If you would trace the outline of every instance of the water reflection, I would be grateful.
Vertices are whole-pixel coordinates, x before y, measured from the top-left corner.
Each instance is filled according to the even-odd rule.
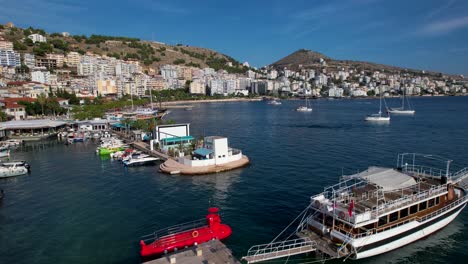
[[[236,170],[219,173],[207,175],[193,176],[192,179],[192,183],[196,186],[201,186],[203,185],[213,189],[213,193],[210,199],[211,204],[215,206],[220,206],[224,204],[229,197],[230,193],[230,187],[235,183],[239,181],[241,176],[244,169],[236,169]]]

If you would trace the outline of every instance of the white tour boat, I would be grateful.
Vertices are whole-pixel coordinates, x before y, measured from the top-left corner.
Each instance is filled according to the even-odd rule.
[[[6,165],[4,165],[0,166],[0,178],[4,178],[17,176],[26,174],[29,172],[28,168],[25,167],[27,166],[23,166],[14,164],[10,166]]]
[[[444,160],[437,156],[408,153],[398,155],[397,168],[370,167],[365,171],[352,175],[342,177],[339,183],[325,188],[323,192],[311,197],[310,204],[288,227],[298,222],[297,228],[283,241],[273,240],[271,243],[252,247],[244,258],[249,264],[308,252],[317,251],[330,258],[361,259],[388,252],[412,243],[441,229],[454,220],[466,206],[468,185],[468,167],[453,173],[449,172],[451,160]],[[426,162],[417,164],[421,158],[429,164],[443,160],[445,169],[434,168],[425,166]],[[286,230],[292,230],[287,228],[283,232],[286,238]],[[296,239],[288,239],[294,235]]]

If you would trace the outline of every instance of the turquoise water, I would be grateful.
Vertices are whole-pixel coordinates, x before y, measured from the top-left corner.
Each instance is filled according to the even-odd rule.
[[[370,124],[363,121],[364,115],[377,112],[378,100],[312,100],[313,113],[300,113],[293,111],[300,101],[284,101],[279,107],[260,102],[213,103],[195,105],[192,111],[172,110],[168,117],[179,122],[190,122],[192,136],[222,135],[229,137],[230,144],[250,157],[252,164],[248,167],[230,172],[193,177],[158,174],[156,167],[125,168],[118,163],[95,155],[93,142],[66,146],[55,141],[28,144],[12,153],[13,159],[25,159],[32,164],[32,174],[0,181],[0,188],[5,190],[6,196],[0,205],[0,263],[139,263],[138,238],[159,228],[204,217],[208,206],[220,206],[223,221],[232,226],[234,234],[226,243],[237,257],[243,256],[251,245],[269,242],[307,206],[310,196],[322,190],[326,185],[335,183],[343,171],[350,174],[371,165],[392,166],[396,165],[396,154],[402,152],[417,152],[439,154],[453,159],[454,170],[468,165],[468,97],[443,97],[437,98],[416,98],[412,100],[417,112],[414,117],[393,117],[390,124]],[[468,241],[465,225],[468,221],[466,209],[454,222],[441,231],[407,247],[356,263],[455,263],[468,256],[464,246]],[[302,257],[294,262],[305,263],[315,259]],[[387,102],[398,105],[398,100]]]

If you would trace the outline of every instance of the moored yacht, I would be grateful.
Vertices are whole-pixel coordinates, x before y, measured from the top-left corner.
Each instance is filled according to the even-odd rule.
[[[408,153],[398,155],[397,168],[370,167],[365,171],[349,176],[343,176],[339,183],[325,188],[322,193],[312,196],[309,206],[295,219],[300,219],[297,229],[292,233],[299,238],[293,240],[283,241],[252,247],[245,258],[249,263],[254,263],[307,252],[318,251],[332,258],[344,258],[361,259],[384,253],[406,245],[433,233],[449,224],[466,207],[468,182],[468,167],[454,173],[449,172],[451,160],[444,161],[446,169],[431,168],[415,162],[421,158],[434,165],[434,160],[443,160],[437,156]]]

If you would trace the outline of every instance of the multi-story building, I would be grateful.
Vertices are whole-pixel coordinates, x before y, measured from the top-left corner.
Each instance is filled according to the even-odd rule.
[[[55,59],[40,58],[36,58],[36,66],[39,67],[45,67],[49,69],[52,68],[57,68],[57,60]]]
[[[46,37],[43,36],[39,34],[32,34],[27,37],[33,41],[33,43],[40,42],[47,42]]]
[[[340,88],[333,87],[328,90],[328,96],[331,97],[343,97],[344,90],[341,88]]]
[[[166,88],[166,84],[162,76],[158,75],[152,77],[147,80],[147,88],[150,90],[162,90]]]
[[[86,62],[81,62],[78,64],[77,71],[78,75],[83,76],[89,76],[93,75],[96,71],[96,66],[94,63]]]
[[[11,67],[16,67],[21,66],[21,63],[20,54],[12,50],[0,50],[0,66]]]
[[[97,88],[98,94],[103,95],[113,94],[117,94],[117,88],[116,81],[114,80],[108,79],[106,80],[98,80],[97,83]]]
[[[217,94],[220,95],[224,95],[225,92],[224,87],[224,81],[220,79],[211,79],[209,82],[210,91],[210,95],[212,96]]]
[[[80,64],[81,58],[82,56],[77,52],[69,52],[65,58],[65,64],[66,62],[67,66],[71,66],[73,67],[78,66],[79,62]]]
[[[1,41],[0,39],[0,49],[7,50],[13,50],[13,43],[8,41]]]
[[[194,79],[190,84],[190,93],[193,94],[200,94],[205,95],[206,93],[206,86],[204,81],[200,79]]]
[[[275,70],[271,70],[267,75],[268,80],[269,79],[272,79],[273,80],[278,78],[278,72]]]
[[[52,60],[56,60],[57,67],[61,68],[62,67],[63,67],[64,60],[65,58],[63,54],[46,54],[46,58]]]
[[[160,67],[161,75],[165,80],[173,79],[177,79],[178,77],[178,67],[173,65],[164,65]]]
[[[25,53],[24,55],[23,53],[23,63],[30,69],[34,68],[36,63],[36,62],[34,54]]]
[[[34,82],[38,82],[44,84],[50,84],[50,72],[46,71],[34,71],[32,72],[31,73],[31,80]]]

